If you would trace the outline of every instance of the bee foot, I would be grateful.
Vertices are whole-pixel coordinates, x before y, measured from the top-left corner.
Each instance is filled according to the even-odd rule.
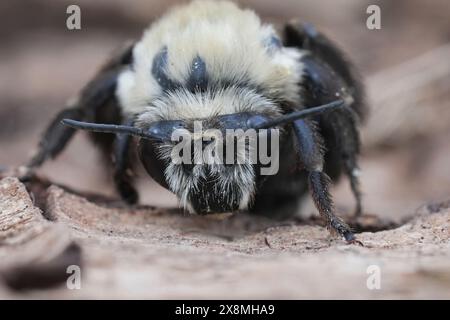
[[[356,245],[364,247],[364,244],[356,238],[354,234],[352,232],[348,231],[343,235],[345,240],[346,240],[347,244],[352,245]]]

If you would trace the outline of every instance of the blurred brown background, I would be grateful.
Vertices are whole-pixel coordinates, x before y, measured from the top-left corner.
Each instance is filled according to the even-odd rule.
[[[365,144],[361,165],[365,207],[367,212],[387,216],[399,216],[410,213],[422,203],[450,198],[450,124],[449,69],[450,5],[448,0],[377,1],[343,0],[325,0],[305,1],[297,0],[261,1],[237,1],[247,7],[254,8],[265,20],[277,23],[296,18],[311,22],[337,42],[346,51],[362,72],[368,87],[368,99],[373,109],[373,117],[364,132]],[[143,29],[168,7],[181,1],[128,0],[70,1],[46,1],[42,0],[16,1],[0,1],[0,36],[2,40],[0,54],[0,165],[11,166],[23,164],[30,155],[48,121],[63,107],[67,99],[75,95],[112,51],[125,40],[139,38]],[[78,189],[98,192],[108,195],[114,194],[112,183],[97,151],[81,132],[59,158],[46,164],[42,171],[55,181]],[[175,204],[174,196],[151,183],[143,174],[140,180],[142,198],[145,203],[168,206]],[[74,3],[81,7],[81,30],[70,31],[66,29],[66,7]],[[381,9],[381,30],[367,30],[366,25],[366,9],[369,4],[378,4]],[[346,182],[342,181],[334,191],[337,204],[341,210],[350,210],[353,204]]]

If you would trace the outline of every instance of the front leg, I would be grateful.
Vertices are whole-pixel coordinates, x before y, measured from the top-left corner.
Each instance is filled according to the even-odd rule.
[[[138,194],[132,183],[132,178],[130,172],[130,167],[129,160],[130,154],[129,150],[131,142],[131,136],[127,134],[118,134],[115,140],[114,145],[114,180],[116,188],[120,195],[123,200],[129,204],[136,204],[138,201]],[[131,121],[126,121],[122,124],[128,125],[132,125],[134,121],[130,120]]]
[[[123,67],[132,63],[132,54],[133,44],[128,44],[125,48],[113,56],[104,66],[94,78],[82,90],[76,101],[61,111],[56,116],[47,128],[41,139],[36,153],[26,164],[14,170],[14,175],[18,175],[21,180],[26,180],[32,177],[35,170],[44,164],[48,159],[55,158],[60,154],[69,142],[75,133],[75,129],[61,124],[61,120],[65,119],[69,119],[81,121],[88,119],[95,118],[101,108],[102,108],[115,98],[116,85],[118,76]]]
[[[76,120],[82,120],[84,116],[84,111],[77,105],[73,105],[64,109],[57,114],[45,131],[40,141],[34,156],[23,165],[8,171],[5,170],[7,175],[13,175],[18,177],[23,183],[29,180],[34,176],[35,170],[44,164],[46,160],[57,157],[74,135],[75,130],[61,124],[61,119],[68,118]]]
[[[329,229],[333,230],[345,239],[349,243],[354,243],[361,244],[355,237],[347,224],[343,220],[336,216],[334,206],[329,191],[330,179],[323,171],[323,166],[324,162],[323,157],[324,151],[323,144],[323,140],[315,125],[312,121],[302,119],[294,122],[293,127],[297,140],[298,153],[300,161],[304,168],[308,173],[308,185],[314,202],[320,214],[326,222]]]
[[[47,159],[56,157],[61,152],[72,137],[75,132],[75,129],[62,125],[60,120],[67,118],[77,120],[83,120],[83,110],[77,106],[67,108],[58,113],[46,130],[39,144],[37,152],[27,164],[30,169],[33,169],[41,166]]]

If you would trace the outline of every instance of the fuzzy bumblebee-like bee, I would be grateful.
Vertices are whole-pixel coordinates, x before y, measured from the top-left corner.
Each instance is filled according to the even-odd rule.
[[[328,190],[330,183],[343,173],[347,176],[356,199],[356,214],[361,214],[361,197],[359,188],[357,158],[360,147],[358,125],[364,117],[365,111],[363,88],[356,72],[343,53],[328,39],[311,25],[296,22],[288,23],[280,33],[271,24],[264,24],[253,11],[241,9],[231,2],[213,1],[195,1],[189,4],[174,8],[149,26],[139,41],[134,42],[110,59],[74,100],[56,116],[43,136],[37,152],[27,166],[30,172],[61,152],[78,128],[93,131],[92,136],[113,159],[114,179],[119,194],[129,204],[138,202],[138,194],[133,185],[134,158],[129,156],[135,147],[145,169],[154,180],[177,195],[183,208],[192,213],[201,214],[246,211],[264,214],[294,213],[302,198],[309,192],[318,210],[330,229],[352,243],[358,242],[349,227],[337,216]],[[257,170],[258,164],[248,162],[215,166],[208,164],[174,164],[170,158],[170,150],[174,145],[171,136],[175,130],[183,128],[189,131],[194,121],[201,121],[204,128],[280,129],[279,156],[279,169],[276,174],[263,176]]]

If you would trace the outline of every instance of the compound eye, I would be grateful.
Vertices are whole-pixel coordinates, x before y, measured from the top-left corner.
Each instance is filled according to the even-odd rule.
[[[168,186],[165,177],[164,172],[167,165],[165,161],[159,157],[158,148],[159,143],[151,140],[145,139],[140,139],[138,147],[138,151],[140,159],[145,169],[150,176],[159,184],[168,190]]]

